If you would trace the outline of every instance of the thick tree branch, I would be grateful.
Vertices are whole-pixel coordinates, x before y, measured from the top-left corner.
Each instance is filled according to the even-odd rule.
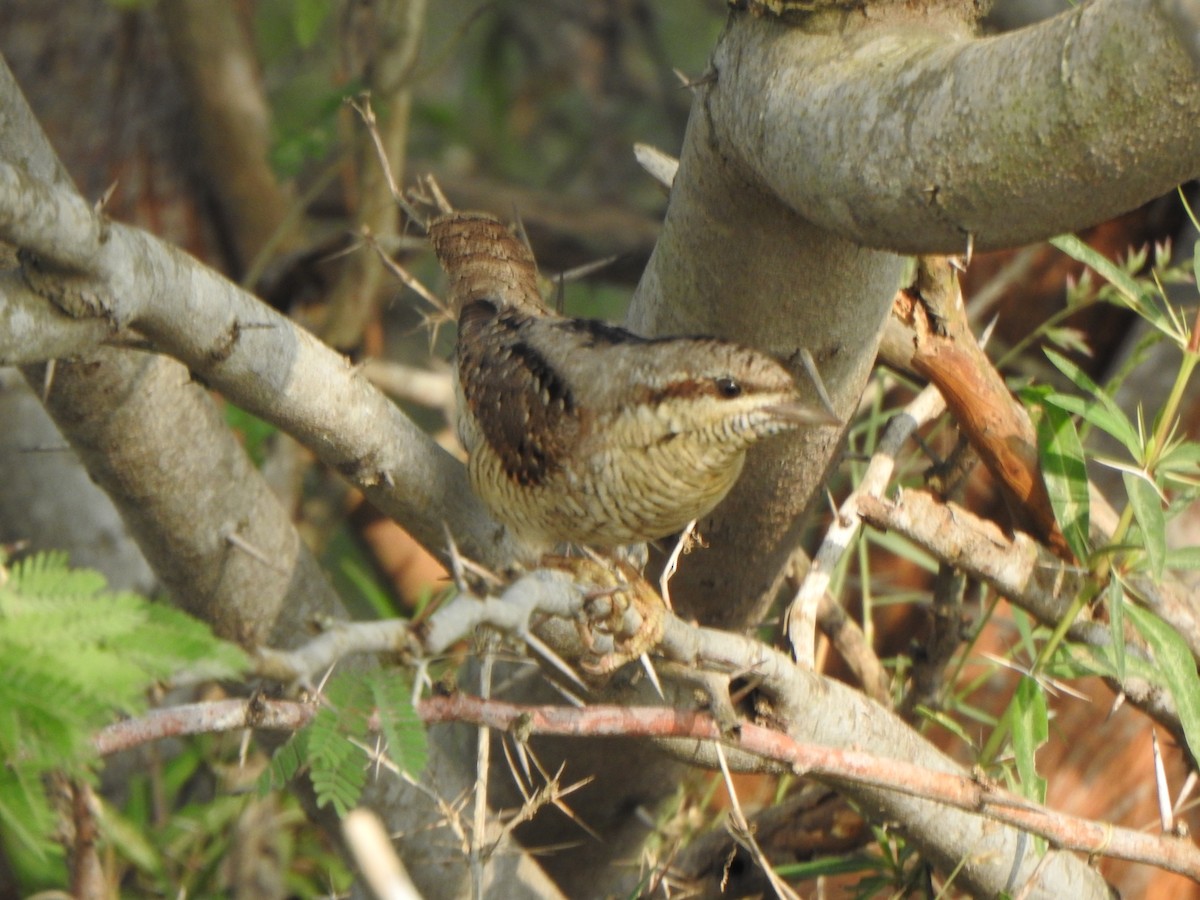
[[[141,231],[101,219],[79,196],[32,180],[0,162],[0,236],[38,257],[37,268],[25,271],[39,283],[39,291],[76,315],[136,329],[237,405],[281,427],[362,490],[376,506],[406,526],[427,548],[437,551],[444,545],[446,523],[465,554],[487,564],[502,565],[515,555],[513,543],[488,516],[468,486],[464,468],[437,445],[340,356],[287,319],[187,255]],[[0,361],[31,362],[5,335]],[[62,317],[46,305],[36,327],[53,332]],[[21,288],[0,301],[0,309],[30,300]]]
[[[653,653],[689,673],[708,672],[719,678],[755,676],[761,710],[794,741],[839,750],[853,749],[937,772],[957,774],[965,784],[972,778],[894,715],[847,686],[794,666],[786,656],[749,637],[697,626],[665,611],[661,618],[661,642]],[[463,594],[437,611],[421,628],[341,629],[334,639],[321,638],[291,654],[266,654],[262,659],[276,671],[292,670],[303,676],[305,667],[328,665],[331,653],[347,652],[356,643],[370,650],[418,638],[427,652],[434,655],[483,623],[527,642],[534,631],[556,654],[573,662],[581,649],[578,622],[604,622],[612,630],[633,635],[643,630],[646,611],[611,594],[597,597],[562,570],[538,570],[517,580],[498,597],[481,600]],[[990,896],[1007,887],[1011,870],[1017,865],[1016,885],[1028,880],[1038,861],[1032,858],[1016,859],[1021,843],[1015,830],[988,824],[976,815],[954,811],[896,789],[894,783],[880,784],[830,774],[830,781],[879,821],[896,821],[944,872],[954,868],[967,847],[960,883],[976,893]],[[1036,896],[1107,896],[1098,876],[1069,855],[1055,854],[1041,876]],[[715,768],[716,759],[708,743],[663,734],[665,747],[687,761]],[[629,702],[648,702],[653,693],[648,687],[637,693],[617,681],[600,698],[619,696]],[[726,729],[734,726],[731,706],[715,695],[714,713]],[[750,771],[762,771],[762,762],[751,755],[730,756],[731,763]],[[680,706],[692,692],[686,681],[678,693],[672,679],[663,679],[669,695]],[[665,716],[682,715],[666,709]]]
[[[1198,16],[1195,0],[1096,0],[1032,27],[981,40],[907,19],[888,24],[889,7],[879,4],[871,21],[847,21],[841,16],[814,17],[801,28],[747,15],[736,16],[714,55],[717,83],[708,90],[707,108],[716,136],[734,164],[810,222],[861,245],[912,253],[962,253],[972,236],[976,249],[1010,247],[1088,226],[1134,208],[1200,173],[1200,138],[1193,125],[1200,113],[1200,78],[1176,26],[1179,19]]]

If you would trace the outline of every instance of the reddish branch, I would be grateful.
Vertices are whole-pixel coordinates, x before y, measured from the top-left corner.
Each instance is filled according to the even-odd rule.
[[[635,708],[614,706],[570,707],[536,707],[511,704],[459,694],[451,697],[436,697],[420,702],[419,709],[423,722],[460,721],[523,733],[577,737],[638,736],[721,741],[745,751],[788,764],[797,774],[875,786],[937,801],[960,809],[976,812],[1048,839],[1055,847],[1149,863],[1200,881],[1200,851],[1189,840],[1167,835],[1152,835],[1054,812],[1000,788],[990,780],[936,772],[901,761],[881,758],[863,752],[798,743],[783,733],[749,723],[741,724],[735,734],[723,735],[715,719],[707,713],[663,707]]]
[[[925,798],[1011,825],[1048,840],[1055,847],[1151,864],[1200,881],[1200,850],[1188,840],[1171,835],[1151,835],[1052,811],[1003,789],[986,778],[937,772],[897,760],[881,758],[859,751],[799,743],[780,732],[747,722],[725,734],[710,713],[666,707],[629,707],[598,705],[589,707],[525,706],[459,694],[422,700],[417,707],[423,722],[464,722],[525,735],[536,734],[572,737],[649,737],[715,741],[787,765],[799,774],[836,782],[852,782]],[[316,709],[311,704],[255,698],[194,705],[159,711],[105,728],[93,741],[99,753],[107,754],[165,736],[252,727],[290,731],[307,725]]]
[[[1034,429],[1026,411],[1013,396],[969,328],[957,279],[947,259],[928,257],[921,260],[916,284],[898,293],[892,305],[893,324],[900,323],[907,335],[906,358],[894,361],[927,378],[938,387],[959,426],[999,486],[1017,528],[1031,533],[1065,561],[1075,560],[1057,524],[1041,472]]]

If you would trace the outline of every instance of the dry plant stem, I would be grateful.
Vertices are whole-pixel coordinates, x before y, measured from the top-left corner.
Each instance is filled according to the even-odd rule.
[[[99,811],[97,800],[90,786],[82,782],[71,782],[65,786],[71,802],[73,836],[70,848],[71,890],[70,896],[76,900],[105,900],[110,894],[97,845],[100,835],[97,819]]]
[[[921,657],[914,661],[911,677],[911,686],[904,698],[900,713],[905,719],[911,721],[918,707],[923,706],[939,709],[946,686],[943,673],[963,641],[963,598],[967,585],[966,574],[944,562],[940,567],[935,580],[930,611],[931,638],[923,644]]]
[[[442,451],[357,375],[340,356],[185,254],[132,228],[105,227],[74,191],[5,65],[0,59],[0,105],[5,117],[5,141],[0,143],[0,230],[21,245],[68,271],[99,273],[98,294],[121,297],[120,309],[65,325],[62,313],[44,301],[37,305],[21,280],[0,280],[0,311],[16,303],[17,334],[47,332],[89,338],[68,350],[60,337],[56,356],[76,356],[95,346],[93,325],[101,324],[114,334],[146,314],[145,333],[168,335],[160,345],[186,360],[190,370],[245,408],[288,429],[331,464],[365,475],[371,462],[396,463],[395,478],[368,476],[365,491],[380,509],[406,521],[429,548],[442,545],[446,520],[471,556],[497,565],[515,555],[470,491],[463,467]],[[429,898],[462,896],[461,886],[430,861],[440,859],[444,850],[429,843],[430,829],[445,817],[427,790],[373,781],[364,800],[384,815],[391,829],[413,835],[404,846],[411,871]],[[313,607],[307,597],[316,594],[330,602],[320,608],[321,618],[341,614],[329,586],[305,552],[286,593],[228,579],[219,582],[225,596],[193,598],[231,611],[247,603],[252,620],[226,623],[232,633],[255,631],[264,616],[251,602],[260,595],[287,598],[274,640],[286,645]],[[559,895],[538,866],[508,842],[497,852],[488,876],[512,897],[546,898]],[[425,775],[434,792],[453,798],[469,788],[468,770],[451,764],[461,742],[450,728],[431,733],[434,760]],[[194,497],[205,497],[214,484],[224,491],[241,487],[241,481],[227,481],[203,466],[181,475],[166,493],[193,515],[175,517],[194,535],[198,527]],[[175,458],[178,432],[164,446],[138,445],[137,471],[126,474],[133,485],[146,472]],[[194,584],[210,583],[210,568],[224,558],[188,556],[168,563],[181,575],[192,569]],[[28,364],[47,358],[0,333],[0,362]],[[246,505],[232,520],[270,529],[271,518]],[[4,193],[15,170],[35,191],[20,198]],[[219,433],[198,439],[193,449],[201,454],[210,441],[232,440],[223,424]],[[99,416],[101,404],[125,399],[119,390],[91,398]],[[460,511],[477,523],[462,529],[457,518]],[[190,384],[186,371],[178,369],[177,388]],[[216,522],[200,536],[208,540],[225,522]],[[65,295],[64,284],[82,279],[63,276],[54,280]],[[179,401],[162,393],[163,406],[173,409]],[[286,535],[291,523],[283,522],[278,533]],[[251,486],[262,480],[251,468]],[[80,289],[73,296],[98,296]],[[406,513],[412,501],[416,520]],[[256,571],[275,572],[256,563]],[[271,542],[253,540],[260,549]]]
[[[862,496],[880,496],[885,491],[895,469],[897,456],[906,441],[920,427],[935,418],[945,409],[945,403],[935,386],[929,386],[910,402],[903,411],[895,416],[884,431],[874,455],[857,488],[841,505],[786,613],[788,639],[798,664],[815,669],[814,659],[816,622],[821,599],[828,590],[830,579],[843,554],[849,549],[859,528],[858,508]]]
[[[873,838],[865,821],[846,801],[824,785],[809,781],[799,786],[777,804],[758,810],[751,818],[750,823],[759,842],[772,858],[802,860],[846,854],[870,844]],[[735,849],[729,836],[714,830],[690,840],[671,864],[671,870],[685,881],[694,883],[702,879],[713,885],[721,876],[717,871],[725,868]],[[735,880],[731,871],[728,896],[753,896],[767,888],[766,877],[761,877],[750,867],[742,867]],[[701,896],[716,897],[716,892],[710,890]]]
[[[491,744],[489,730],[481,724],[476,733],[476,779],[469,859],[471,870],[471,887],[473,900],[483,900],[484,866],[486,861],[488,838],[487,824],[488,804],[488,784],[490,769],[490,752]],[[480,696],[486,700],[491,696],[494,659],[498,642],[494,634],[486,633],[480,636],[484,644],[482,663],[480,667]]]
[[[364,361],[362,371],[366,378],[390,396],[395,399],[449,412],[453,411],[455,403],[453,385],[449,373],[442,372],[374,359]]]
[[[249,647],[269,641],[285,646],[300,639],[305,617],[339,615],[342,608],[311,554],[304,548],[288,516],[225,423],[214,402],[179,363],[152,355],[101,348],[74,362],[59,362],[46,407],[97,483],[113,498],[143,552],[178,603],[212,625],[218,634]],[[43,368],[27,367],[26,376],[34,386],[42,382]],[[249,554],[227,538],[234,535],[256,551]]]
[[[714,748],[730,802],[730,808],[726,827],[738,844],[750,852],[755,862],[766,877],[775,895],[782,900],[799,900],[798,896],[777,874],[758,842],[740,804],[725,753],[720,742],[714,742]]]
[[[46,355],[28,355],[10,340],[44,332],[83,338],[71,351],[62,345],[54,356],[76,357],[73,363],[59,365],[46,406],[95,479],[113,499],[148,559],[178,601],[228,637],[248,643],[294,644],[305,615],[339,615],[342,607],[312,557],[302,545],[288,517],[221,420],[213,404],[182,366],[132,351],[94,350],[97,324],[122,334],[119,315],[86,317],[67,324],[63,314],[43,299],[40,308],[16,274],[0,278],[0,309],[11,309],[25,326],[0,338],[0,362],[29,364],[45,361]],[[0,230],[32,228],[36,250],[70,248],[73,239],[86,234],[94,253],[105,230],[101,219],[70,187],[70,182],[7,69],[0,60],[0,106],[6,118],[6,140],[0,146],[0,167],[7,176],[19,171],[21,183],[36,185],[35,196],[5,196],[16,203],[0,212]],[[265,554],[275,565],[265,565],[224,540],[232,532]],[[39,392],[44,384],[43,369],[26,367],[25,374]],[[137,286],[140,271],[129,257],[126,276]],[[58,198],[49,207],[39,207],[38,196]],[[177,251],[170,252],[200,270],[199,264]],[[79,264],[90,254],[66,253]],[[194,497],[208,497],[211,502],[197,507]],[[83,289],[72,295],[79,299],[92,295]],[[69,208],[65,221],[55,219]],[[154,293],[142,300],[153,304]]]
[[[347,814],[342,823],[343,834],[365,879],[379,900],[420,900],[421,896],[391,845],[390,838],[380,819],[368,810],[356,809]]]
[[[867,696],[886,707],[892,706],[890,678],[857,622],[850,618],[840,604],[826,592],[821,597],[817,614],[817,625],[854,674]]]
[[[390,185],[403,179],[412,97],[408,82],[416,61],[424,25],[426,0],[385,0],[356,11],[368,20],[359,24],[358,35],[369,57],[365,79],[374,105],[382,114],[368,123],[372,140],[362,144],[356,164],[357,183],[353,197],[357,231],[374,236],[395,235],[399,220]],[[334,347],[344,348],[359,344],[383,283],[383,269],[375,255],[364,248],[350,258],[333,290],[329,314],[322,336]]]
[[[874,356],[878,331],[901,277],[899,259],[863,248],[961,253],[973,233],[978,248],[1032,240],[1086,225],[1139,204],[1196,174],[1200,88],[1191,61],[1175,41],[1161,5],[1101,0],[1047,23],[997,38],[967,41],[962,30],[924,30],[936,17],[915,22],[907,6],[877,6],[870,17],[812,15],[803,30],[770,19],[735,13],[713,56],[713,77],[698,87],[664,229],[629,314],[633,330],[649,334],[711,332],[791,355],[801,345],[812,349],[840,414],[857,399]],[[675,599],[707,623],[741,625],[754,618],[801,530],[796,522],[818,490],[837,442],[832,433],[780,442],[749,459],[742,486],[699,529],[715,548],[692,563],[673,584]],[[1030,81],[995,77],[1015,65],[1029,66]],[[1154,136],[1154,165],[1142,165],[1147,133]],[[846,116],[846,109],[871,110],[871,115]],[[889,13],[903,19],[888,28]]]
[[[364,622],[331,621],[319,636],[290,651],[261,647],[256,652],[255,675],[287,684],[298,682],[309,683],[321,673],[330,669],[341,659],[352,654],[371,653],[399,653],[411,648],[413,642],[410,636],[412,624],[409,620],[395,619]]]
[[[4,422],[4,436],[0,438],[0,461],[5,476],[0,481],[0,544],[27,540],[31,549],[52,548],[66,550],[73,565],[91,568],[103,574],[111,590],[132,590],[148,596],[158,588],[158,581],[107,494],[97,487],[65,442],[38,397],[16,370],[0,368],[0,422]]]
[[[135,718],[124,720],[102,729],[91,741],[98,754],[105,756],[168,737],[255,729],[292,732],[305,727],[316,713],[315,706],[294,701],[273,700],[260,695],[246,699],[236,699],[184,705],[151,711]]]

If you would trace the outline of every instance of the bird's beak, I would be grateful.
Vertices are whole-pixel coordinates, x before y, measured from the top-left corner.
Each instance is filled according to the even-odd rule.
[[[796,401],[791,401],[774,405],[766,408],[767,412],[783,420],[801,425],[822,426],[839,426],[845,423],[830,409],[810,405]]]

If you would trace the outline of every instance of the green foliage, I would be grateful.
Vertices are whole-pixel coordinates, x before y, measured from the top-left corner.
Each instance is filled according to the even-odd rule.
[[[1196,663],[1184,641],[1176,631],[1154,614],[1133,604],[1129,604],[1125,612],[1152,650],[1158,675],[1154,680],[1167,685],[1175,702],[1188,746],[1193,756],[1200,756],[1200,677],[1197,673]]]
[[[1152,613],[1127,601],[1123,577],[1127,571],[1141,569],[1160,581],[1169,567],[1190,567],[1200,562],[1195,549],[1168,550],[1168,517],[1196,499],[1200,470],[1200,445],[1177,437],[1177,421],[1185,387],[1200,358],[1183,312],[1167,299],[1162,284],[1186,281],[1200,273],[1200,263],[1170,268],[1162,248],[1148,277],[1136,275],[1147,263],[1148,253],[1134,253],[1122,264],[1116,264],[1070,235],[1051,241],[1056,246],[1106,279],[1102,287],[1081,286],[1100,300],[1126,307],[1154,328],[1153,338],[1176,346],[1181,359],[1170,393],[1148,427],[1139,406],[1135,423],[1106,390],[1065,357],[1047,349],[1046,358],[1080,390],[1078,395],[1039,388],[1026,394],[1041,401],[1039,440],[1049,493],[1059,522],[1075,554],[1090,562],[1096,589],[1072,603],[1075,611],[1087,600],[1104,594],[1114,642],[1111,648],[1090,650],[1091,659],[1106,674],[1122,679],[1136,662],[1124,654],[1124,624],[1127,617],[1153,650],[1155,666],[1137,665],[1138,675],[1167,686],[1174,698],[1191,752],[1200,752],[1200,681],[1192,655],[1173,629]],[[1070,420],[1071,415],[1114,438],[1128,455],[1128,459],[1102,459],[1102,463],[1120,471],[1128,501],[1108,547],[1093,555],[1087,540],[1087,484],[1083,446]],[[1024,783],[1029,760],[1023,761],[1016,723],[1030,708],[1024,679],[1008,715]],[[1035,669],[1054,653],[1056,642],[1070,622],[1064,622],[1039,654]],[[1145,341],[1118,377],[1123,379],[1143,358],[1150,341]]]
[[[357,804],[370,767],[380,767],[417,772],[424,768],[426,757],[425,731],[412,703],[411,683],[394,671],[346,672],[332,679],[324,690],[320,708],[311,724],[279,749],[259,782],[260,793],[282,786],[306,769],[320,806],[332,804],[340,817]],[[376,746],[369,733],[373,713],[384,741]]]
[[[1049,739],[1049,715],[1045,692],[1033,677],[1022,676],[1013,700],[1014,707],[1012,736],[1016,767],[1020,780],[1019,789],[1025,797],[1042,804],[1046,796],[1047,782],[1037,771],[1035,753]]]
[[[332,0],[293,0],[292,24],[297,44],[302,48],[307,48],[312,46],[320,34],[325,23],[334,10]]]
[[[335,589],[352,618],[391,618],[402,614],[397,602],[386,581],[380,577],[376,565],[348,526],[343,526],[331,534],[321,559],[322,567],[329,573]]]
[[[99,798],[96,822],[110,853],[112,879],[120,882],[122,897],[224,897],[247,892],[246,862],[254,864],[254,884],[265,891],[264,883],[285,884],[287,897],[341,896],[351,883],[352,877],[329,838],[311,825],[297,798],[286,792],[261,798],[240,789],[264,760],[256,753],[242,760],[239,735],[205,735],[179,743],[177,754],[160,757],[156,751],[146,751],[151,764],[133,774],[124,791],[127,799],[120,810]]]
[[[9,569],[0,568],[0,757],[7,762],[0,775],[0,830],[11,857],[41,861],[60,852],[52,840],[55,818],[48,803],[43,779],[51,775],[94,783],[97,757],[91,742],[92,734],[118,716],[136,714],[147,708],[146,690],[183,670],[202,677],[237,676],[248,665],[241,650],[214,637],[206,626],[174,609],[129,593],[106,592],[104,578],[94,571],[68,568],[65,553],[32,555]]]
[[[240,436],[246,451],[256,467],[261,467],[266,459],[268,441],[279,431],[276,427],[230,403],[226,403],[224,407],[226,423]]]
[[[1089,521],[1090,513],[1087,472],[1081,440],[1070,415],[1055,404],[1044,404],[1037,425],[1038,450],[1041,456],[1045,485],[1058,523],[1072,552],[1080,559],[1087,559],[1090,555]]]

